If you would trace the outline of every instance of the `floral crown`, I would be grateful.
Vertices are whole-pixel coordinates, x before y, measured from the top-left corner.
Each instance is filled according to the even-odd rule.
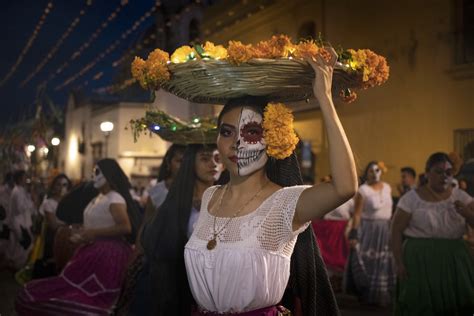
[[[384,174],[388,172],[388,169],[383,161],[379,161],[378,160],[377,165]]]

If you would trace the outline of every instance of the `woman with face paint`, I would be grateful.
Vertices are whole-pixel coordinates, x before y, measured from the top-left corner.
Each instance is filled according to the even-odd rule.
[[[427,181],[425,185],[407,193],[400,199],[393,221],[391,231],[392,246],[396,264],[398,280],[395,303],[395,315],[471,315],[474,310],[474,258],[470,256],[467,245],[462,236],[468,232],[468,226],[474,227],[474,199],[463,191],[452,187],[453,171],[453,164],[445,153],[434,153],[428,158],[425,169]]]
[[[151,315],[190,315],[193,302],[186,276],[183,254],[185,244],[190,237],[199,214],[202,196],[203,192],[215,183],[216,165],[212,155],[216,145],[191,144],[187,146],[182,158],[181,166],[171,186],[165,201],[145,224],[139,241],[143,251],[143,255],[132,263],[127,272],[127,280],[124,285],[114,315],[142,316]]]
[[[109,314],[112,306],[118,297],[127,262],[131,253],[131,246],[125,239],[128,235],[132,240],[139,222],[139,212],[129,193],[130,184],[126,176],[116,161],[112,159],[103,159],[98,162],[94,170],[94,185],[101,193],[89,203],[84,213],[84,226],[71,237],[72,241],[81,245],[59,276],[30,282],[26,284],[17,297],[16,308],[18,315],[47,315],[55,314],[82,315],[86,314],[97,315]]]
[[[366,167],[362,178],[363,183],[355,197],[354,213],[349,238],[351,251],[346,268],[346,286],[348,291],[356,293],[363,304],[385,306],[390,304],[393,289],[395,282],[395,276],[392,261],[392,254],[389,249],[389,238],[390,220],[392,213],[392,201],[390,185],[381,180],[382,170],[380,162],[372,161]]]
[[[313,232],[307,229],[313,218],[320,218],[352,197],[357,187],[357,180],[352,153],[332,101],[331,88],[333,68],[337,58],[336,52],[330,48],[331,58],[328,62],[320,58],[308,61],[315,71],[314,94],[318,100],[324,119],[330,146],[331,171],[334,182],[313,186],[301,186],[302,181],[295,155],[279,160],[268,156],[262,125],[265,102],[250,98],[230,101],[224,107],[218,119],[219,134],[217,144],[223,164],[230,173],[230,181],[227,185],[211,187],[204,193],[200,215],[192,236],[186,246],[185,253],[186,267],[191,290],[198,307],[197,315],[277,315],[281,312],[276,305],[281,302],[288,284],[291,297],[300,303],[301,313],[305,315],[315,315],[317,310],[320,315],[334,315],[338,313],[323,264],[315,250]],[[304,267],[309,275],[293,274],[290,279],[290,270]],[[299,249],[295,245],[299,234],[307,247]]]

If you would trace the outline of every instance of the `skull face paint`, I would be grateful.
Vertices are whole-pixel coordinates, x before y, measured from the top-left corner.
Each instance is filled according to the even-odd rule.
[[[246,176],[258,170],[264,166],[268,159],[266,152],[266,144],[263,137],[263,129],[262,124],[263,116],[252,109],[247,107],[243,107],[241,112],[239,124],[238,136],[236,145],[238,162],[237,162],[239,175]]]
[[[93,186],[97,189],[98,189],[104,186],[107,182],[107,181],[105,177],[98,166],[95,166],[94,170],[93,179]]]
[[[455,178],[454,178],[452,173],[453,167],[451,163],[449,162],[445,162],[443,165],[442,169],[442,173],[445,177],[444,182],[444,189],[446,190],[451,187],[453,187],[454,182]]]
[[[374,180],[375,182],[379,182],[381,179],[382,171],[378,165],[373,165],[369,168],[373,171],[374,176]]]

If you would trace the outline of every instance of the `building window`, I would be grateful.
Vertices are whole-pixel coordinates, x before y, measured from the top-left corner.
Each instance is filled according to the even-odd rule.
[[[457,20],[457,44],[456,63],[461,64],[474,63],[474,1],[470,0],[457,0],[456,12]]]
[[[454,150],[462,157],[464,161],[467,161],[474,158],[474,129],[461,129],[454,131]]]
[[[103,154],[103,143],[101,142],[96,142],[91,144],[92,150],[92,154],[93,162],[94,166],[100,159],[104,158]]]

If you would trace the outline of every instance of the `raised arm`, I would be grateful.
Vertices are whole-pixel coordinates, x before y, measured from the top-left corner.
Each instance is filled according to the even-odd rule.
[[[315,72],[315,79],[313,85],[313,91],[319,103],[323,118],[329,145],[329,154],[332,182],[318,185],[304,191],[300,197],[297,205],[295,217],[293,224],[297,227],[310,220],[316,218],[321,218],[327,213],[353,197],[357,189],[357,175],[352,151],[334,106],[332,99],[331,89],[334,66],[337,60],[337,54],[333,48],[328,48],[331,54],[331,59],[328,63],[319,55],[313,60],[308,60]]]

